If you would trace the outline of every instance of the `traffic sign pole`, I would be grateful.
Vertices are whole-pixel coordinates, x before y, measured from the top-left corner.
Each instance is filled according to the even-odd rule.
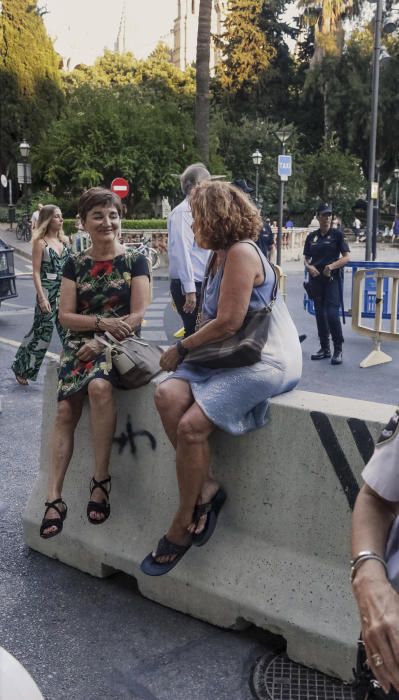
[[[278,175],[280,176],[279,199],[279,215],[277,239],[277,254],[276,259],[277,265],[281,265],[282,230],[283,224],[283,215],[284,193],[284,184],[292,173],[292,157],[285,154],[285,145],[283,141],[282,146],[282,154],[278,156]]]

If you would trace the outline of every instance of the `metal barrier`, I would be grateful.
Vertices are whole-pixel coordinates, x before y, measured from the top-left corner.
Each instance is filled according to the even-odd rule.
[[[373,344],[373,350],[359,365],[364,368],[392,361],[392,357],[381,351],[381,340],[399,340],[399,334],[397,329],[398,311],[399,269],[382,268],[356,270],[354,276],[352,294],[353,301],[352,316],[352,329],[359,333],[371,337]],[[371,328],[363,324],[361,320],[365,315],[362,310],[361,296],[370,281],[372,281],[372,286],[375,290],[374,307],[374,327]],[[384,330],[382,326],[383,319],[390,319],[389,330]]]
[[[345,317],[352,317],[352,311],[354,303],[354,281],[356,273],[359,269],[366,270],[384,269],[391,270],[399,270],[399,263],[395,262],[350,261],[343,269],[352,269],[352,281],[351,302],[350,307],[344,310]],[[374,276],[366,277],[363,293],[361,315],[364,318],[374,318],[376,311],[376,284]],[[382,293],[382,319],[391,319],[390,310],[388,307],[389,299],[389,278],[385,278]],[[315,311],[313,302],[305,292],[303,303],[305,311],[315,316]],[[308,274],[305,268],[305,280],[308,280]],[[342,279],[344,285],[345,274]]]

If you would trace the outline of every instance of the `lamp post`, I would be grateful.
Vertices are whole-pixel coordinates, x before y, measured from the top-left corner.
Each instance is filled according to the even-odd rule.
[[[398,213],[398,195],[399,175],[399,169],[398,167],[394,169],[394,175],[396,183],[395,198],[395,215],[399,214]]]
[[[255,197],[256,205],[258,206],[259,184],[259,167],[262,161],[262,155],[261,153],[257,148],[254,153],[253,153],[251,157],[254,165],[255,167],[255,173],[256,177],[255,184]]]
[[[23,176],[24,196],[25,200],[26,216],[29,217],[29,212],[28,189],[28,183],[31,182],[30,169],[28,162],[29,155],[30,151],[30,147],[29,143],[24,139],[19,146],[20,153],[23,160]]]
[[[282,176],[280,176],[279,195],[279,213],[278,222],[277,245],[277,250],[276,261],[277,265],[281,265],[281,252],[282,236],[283,214],[284,192],[284,180]],[[282,155],[285,155],[285,146],[291,135],[289,130],[283,127],[283,128],[275,132],[275,135],[282,147]]]

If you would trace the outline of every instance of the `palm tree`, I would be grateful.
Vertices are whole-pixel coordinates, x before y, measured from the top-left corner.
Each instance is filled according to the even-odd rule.
[[[208,165],[209,159],[209,109],[210,99],[209,94],[210,72],[211,19],[212,13],[212,0],[200,0],[199,11],[196,62],[196,98],[195,119],[196,139],[201,158],[204,163]]]

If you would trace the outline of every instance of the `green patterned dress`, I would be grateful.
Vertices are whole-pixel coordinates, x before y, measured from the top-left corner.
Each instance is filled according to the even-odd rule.
[[[111,260],[95,261],[84,252],[71,256],[64,268],[63,276],[75,282],[77,293],[77,313],[91,316],[100,315],[104,317],[124,316],[131,313],[131,281],[133,277],[150,275],[147,260],[143,255],[133,252],[119,255]],[[101,378],[109,381],[116,387],[118,383],[116,375],[107,362],[105,352],[100,354],[92,361],[82,362],[75,356],[81,345],[94,337],[94,332],[85,331],[81,333],[74,331],[68,331],[59,368],[58,400],[66,399],[85,388],[91,380]]]
[[[35,381],[50,343],[55,325],[62,344],[64,343],[66,333],[60,324],[58,318],[58,311],[61,281],[63,268],[69,256],[69,250],[65,244],[60,255],[44,241],[45,245],[40,270],[40,275],[43,292],[47,297],[52,310],[48,313],[42,312],[36,299],[33,324],[30,330],[23,340],[16,354],[12,367],[14,373],[27,379]]]

